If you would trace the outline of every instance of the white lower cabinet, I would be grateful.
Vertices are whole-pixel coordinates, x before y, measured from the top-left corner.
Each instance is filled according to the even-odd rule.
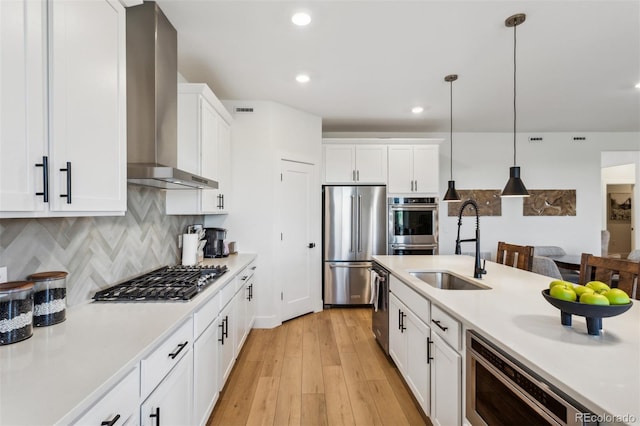
[[[246,322],[247,300],[245,295],[246,293],[244,285],[243,285],[234,297],[233,304],[234,302],[234,319],[233,323],[234,329],[234,357],[237,357],[243,344],[247,334],[246,326]]]
[[[390,354],[404,378],[407,384],[426,415],[430,416],[430,379],[429,350],[430,328],[423,322],[398,299],[391,293],[390,298]]]
[[[234,364],[235,358],[234,352],[235,348],[234,343],[234,303],[230,301],[221,312],[218,321],[218,332],[219,354],[218,366],[219,390],[222,390]]]
[[[176,425],[187,425],[192,424],[193,366],[193,358],[191,349],[189,349],[177,364],[158,386],[141,406],[141,425],[145,426]]]
[[[426,299],[420,296],[392,275],[389,303],[389,353],[422,409],[434,425],[451,426],[462,424],[462,355],[458,352],[461,330],[460,323],[435,305],[431,305]],[[407,305],[418,308],[419,313],[409,309]],[[400,299],[397,295],[408,299]],[[432,327],[427,326],[432,323]]]
[[[193,419],[195,425],[205,425],[218,399],[219,391],[218,368],[218,341],[219,335],[218,320],[220,297],[218,293],[194,314],[194,331],[195,339],[193,351],[194,363],[194,372]]]
[[[140,383],[139,369],[137,365],[132,371],[95,404],[82,416],[72,423],[75,425],[138,425],[139,416],[138,415],[139,406],[138,399]]]
[[[453,349],[441,338],[437,334],[433,333],[431,337],[433,344],[431,350],[432,357],[431,386],[432,390],[431,397],[431,412],[430,417],[434,426],[438,426],[460,425],[462,421],[462,397],[461,393],[462,379],[462,368],[461,355]]]

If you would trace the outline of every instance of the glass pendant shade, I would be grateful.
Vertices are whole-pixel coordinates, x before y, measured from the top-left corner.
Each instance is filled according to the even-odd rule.
[[[447,191],[444,196],[443,201],[461,201],[460,195],[458,193],[455,187],[455,181],[453,180],[449,180],[448,183],[448,187]]]
[[[508,181],[501,195],[503,197],[528,197],[529,194],[525,186],[520,177],[520,167],[514,166],[510,168],[510,176]]]

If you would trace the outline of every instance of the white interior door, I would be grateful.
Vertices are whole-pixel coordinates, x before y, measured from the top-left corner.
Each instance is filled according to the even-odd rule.
[[[282,313],[282,321],[313,311],[319,292],[320,281],[318,273],[313,274],[315,258],[320,249],[317,238],[312,229],[315,202],[313,197],[319,198],[318,191],[313,191],[313,165],[290,161],[280,160],[281,180],[278,192],[278,205],[279,209],[278,220],[280,232],[280,242],[278,252],[279,261],[276,273],[281,287]]]

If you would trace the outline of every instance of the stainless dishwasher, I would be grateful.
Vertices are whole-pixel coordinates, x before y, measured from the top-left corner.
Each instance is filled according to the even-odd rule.
[[[388,356],[389,352],[389,273],[380,265],[373,261],[371,269],[372,273],[372,283],[376,288],[374,291],[374,299],[372,305],[372,330],[377,341]]]

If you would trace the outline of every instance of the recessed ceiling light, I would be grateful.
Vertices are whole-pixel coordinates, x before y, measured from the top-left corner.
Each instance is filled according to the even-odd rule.
[[[309,14],[302,12],[298,12],[300,13],[296,13],[292,16],[291,20],[295,25],[300,26],[305,26],[309,24],[311,22],[311,18]]]
[[[304,74],[300,74],[296,76],[296,81],[298,81],[300,83],[306,83],[310,81],[310,77],[308,75]]]
[[[417,114],[419,114],[423,112],[424,111],[423,107],[419,106],[417,106],[411,109],[412,113]]]
[[[640,89],[640,83],[639,83],[635,85],[635,89],[636,88]]]

